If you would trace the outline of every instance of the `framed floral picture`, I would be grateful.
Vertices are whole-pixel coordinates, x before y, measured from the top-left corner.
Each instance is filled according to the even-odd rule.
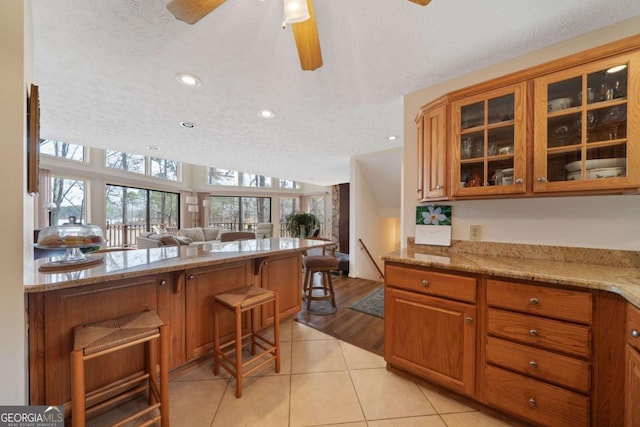
[[[416,213],[415,243],[419,244],[445,246],[451,246],[451,240],[452,209],[451,205],[429,205],[425,206],[416,206]]]
[[[39,191],[39,180],[38,176],[39,162],[40,134],[40,121],[39,100],[38,85],[31,84],[27,99],[27,192],[32,195],[37,195]]]

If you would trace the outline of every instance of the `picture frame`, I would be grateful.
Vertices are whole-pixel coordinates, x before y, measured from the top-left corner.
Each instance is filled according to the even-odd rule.
[[[31,84],[29,92],[27,96],[27,193],[31,195],[37,195],[39,191],[39,165],[40,143],[40,121],[39,98],[38,85]]]

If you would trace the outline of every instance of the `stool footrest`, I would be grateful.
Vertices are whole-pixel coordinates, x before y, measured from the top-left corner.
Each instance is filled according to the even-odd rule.
[[[136,419],[137,418],[142,416],[160,407],[160,403],[157,403],[146,408],[120,421],[111,427],[118,427],[123,426]],[[151,419],[147,421],[143,424],[136,424],[136,426],[146,426],[151,425],[162,418],[160,416],[156,416]]]

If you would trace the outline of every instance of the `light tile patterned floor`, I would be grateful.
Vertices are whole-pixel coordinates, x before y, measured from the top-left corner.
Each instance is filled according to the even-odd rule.
[[[382,357],[356,347],[294,321],[281,324],[281,350],[282,358],[281,373],[275,374],[272,363],[244,382],[242,399],[235,399],[234,382],[226,372],[217,377],[213,375],[211,363],[204,363],[176,377],[172,376],[170,387],[170,403],[171,423],[172,427],[255,426],[293,427],[304,426],[377,427],[503,427],[508,425],[385,369],[385,363]],[[88,426],[100,427],[121,416],[137,404],[132,402],[91,421]]]

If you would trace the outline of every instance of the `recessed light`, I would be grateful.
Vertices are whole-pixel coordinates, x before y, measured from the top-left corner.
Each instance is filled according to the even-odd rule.
[[[195,126],[195,124],[191,122],[180,122],[181,125],[186,128],[194,128]]]
[[[626,64],[622,64],[622,65],[615,66],[608,69],[606,71],[607,74],[612,74],[620,71],[626,68],[627,66]]]
[[[397,138],[397,136],[393,135],[389,136],[386,138],[390,141],[395,141]]]
[[[148,148],[146,149],[155,151],[159,150],[159,147],[150,145],[146,147]]]
[[[271,118],[275,117],[275,113],[273,111],[269,110],[261,110],[258,114],[260,117],[265,118]]]
[[[181,73],[176,75],[177,80],[184,85],[192,87],[196,87],[201,85],[201,82],[199,78],[191,74],[185,73]]]

